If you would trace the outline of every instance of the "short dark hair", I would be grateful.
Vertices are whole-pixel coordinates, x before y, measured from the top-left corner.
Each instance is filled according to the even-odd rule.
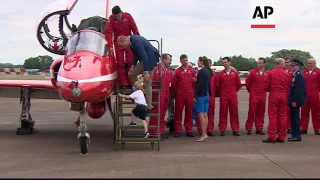
[[[258,60],[263,60],[263,63],[266,63],[266,59],[262,57],[259,57]]]
[[[112,14],[114,15],[118,14],[122,12],[120,7],[118,6],[114,6],[112,9]]]
[[[163,53],[161,56],[162,61],[163,60],[167,59],[168,56],[173,57],[171,55],[167,53]]]
[[[180,61],[181,60],[185,58],[188,58],[186,54],[182,54],[180,57]]]
[[[290,60],[290,62],[292,62],[292,58],[288,56],[284,57],[284,60]]]
[[[231,61],[230,57],[223,57],[222,60],[226,59],[229,63]]]

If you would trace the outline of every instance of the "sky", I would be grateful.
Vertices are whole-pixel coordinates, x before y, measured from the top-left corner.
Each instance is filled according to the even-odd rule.
[[[254,58],[270,56],[271,52],[283,49],[298,49],[310,52],[320,64],[320,0],[272,0],[268,1],[274,8],[275,29],[250,29],[252,13],[251,6],[252,1],[248,0],[165,0],[158,1],[152,0],[110,0],[110,6],[119,5],[124,12],[129,12],[135,19],[141,35],[149,39],[163,40],[163,51],[173,55],[173,64],[179,64],[179,55],[187,54],[190,62],[196,62],[199,56],[206,56],[215,61],[222,56],[240,55]],[[43,49],[36,39],[36,31],[37,21],[41,13],[53,0],[3,0],[0,10],[0,31],[2,43],[0,43],[0,63],[23,64],[24,60],[30,57],[35,57],[39,55],[50,55],[55,59],[59,57]],[[69,16],[69,22],[78,25],[81,20],[93,15],[106,16],[106,0],[80,0]]]

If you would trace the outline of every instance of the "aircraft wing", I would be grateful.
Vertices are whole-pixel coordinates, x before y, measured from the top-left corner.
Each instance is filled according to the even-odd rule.
[[[28,88],[32,89],[31,98],[40,99],[62,99],[58,94],[55,88],[49,80],[0,80],[0,97],[13,98],[20,98],[21,89],[24,88]]]

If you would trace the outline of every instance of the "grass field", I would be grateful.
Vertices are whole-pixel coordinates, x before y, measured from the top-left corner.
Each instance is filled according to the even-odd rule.
[[[19,75],[0,75],[0,80],[49,80],[50,78],[49,76],[43,75],[25,75],[27,76]]]

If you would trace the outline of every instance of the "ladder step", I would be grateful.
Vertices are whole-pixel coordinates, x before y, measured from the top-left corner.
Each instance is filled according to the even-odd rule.
[[[116,141],[125,142],[159,142],[159,139],[157,138],[150,138],[146,139],[142,138],[117,138]]]
[[[119,113],[119,116],[131,116],[131,113]],[[158,116],[158,113],[154,114],[152,114],[148,113],[147,116],[152,116],[153,117]]]
[[[134,102],[130,101],[123,101],[118,103],[121,105],[122,104],[134,104]],[[157,105],[160,103],[158,102],[152,102],[152,105]],[[121,106],[120,105],[120,107],[121,107]]]
[[[143,125],[129,126],[131,125],[121,125],[123,126],[119,126],[119,128],[134,129],[142,129],[143,127]],[[148,128],[156,128],[159,126],[148,126]]]
[[[132,93],[133,91],[133,89],[118,89],[117,88],[116,93]],[[152,92],[161,92],[161,89],[152,89]]]

